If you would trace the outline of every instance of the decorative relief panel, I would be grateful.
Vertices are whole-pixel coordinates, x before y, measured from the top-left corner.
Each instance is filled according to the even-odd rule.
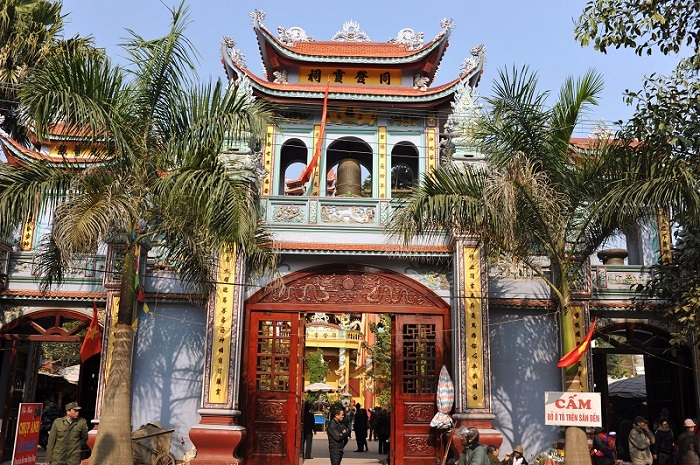
[[[374,207],[344,206],[323,206],[321,209],[321,222],[326,223],[343,223],[366,224],[373,224],[376,216]]]
[[[255,449],[257,453],[274,454],[284,454],[285,434],[282,432],[278,433],[276,432],[263,432],[259,433],[255,433]]]
[[[265,421],[285,421],[284,410],[284,404],[279,401],[258,400],[256,408],[256,420]]]
[[[358,305],[367,304],[371,305],[384,304],[401,304],[433,308],[437,305],[414,289],[381,275],[365,275],[348,273],[340,274],[333,274],[324,275],[314,275],[300,278],[283,287],[273,289],[264,297],[263,302],[281,302],[317,304],[354,304]]]
[[[302,206],[296,205],[274,205],[272,211],[272,221],[275,223],[300,223],[304,222],[304,211]]]
[[[416,423],[420,424],[425,423],[429,423],[435,414],[435,403],[407,403],[405,407],[405,414],[404,423]]]
[[[430,443],[428,435],[404,435],[404,448],[406,456],[429,456],[434,454],[434,447]]]

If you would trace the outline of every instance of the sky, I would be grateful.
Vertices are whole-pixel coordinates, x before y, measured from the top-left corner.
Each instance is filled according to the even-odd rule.
[[[574,38],[574,22],[583,10],[585,0],[444,0],[440,2],[407,0],[355,0],[347,2],[307,0],[292,2],[277,0],[188,0],[190,23],[185,33],[201,56],[199,74],[202,79],[225,79],[220,60],[220,41],[223,36],[231,36],[245,56],[248,68],[258,75],[262,74],[261,60],[249,13],[257,8],[267,14],[263,24],[275,34],[277,27],[300,27],[316,40],[328,40],[342,29],[345,22],[352,20],[375,42],[386,42],[405,27],[424,34],[426,43],[441,31],[440,20],[450,17],[455,25],[434,85],[449,82],[458,76],[460,66],[475,45],[484,44],[486,48],[486,65],[477,93],[489,96],[499,71],[526,65],[539,76],[539,88],[556,94],[567,77],[579,77],[592,67],[604,76],[605,88],[598,105],[587,116],[575,135],[586,136],[597,123],[629,119],[634,109],[623,102],[624,89],[641,90],[644,76],[654,73],[670,74],[678,60],[678,56],[666,56],[656,53],[649,57],[639,57],[630,49],[611,50],[605,55],[590,47],[582,47]],[[63,0],[63,13],[67,13],[65,35],[94,36],[96,46],[104,48],[110,57],[122,62],[125,54],[119,46],[132,30],[144,38],[157,38],[165,33],[171,18],[168,8],[180,4],[175,0]]]

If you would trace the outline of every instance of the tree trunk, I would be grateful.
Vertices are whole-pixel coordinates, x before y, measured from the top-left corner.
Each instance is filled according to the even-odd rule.
[[[112,352],[102,406],[98,431],[95,444],[90,459],[90,465],[129,465],[133,463],[133,456],[131,442],[131,386],[133,339],[133,330],[131,325],[116,324],[111,338]]]
[[[134,332],[132,324],[136,299],[135,279],[136,275],[136,257],[139,252],[139,247],[129,244],[124,257],[117,318],[109,339],[111,354],[108,359],[108,369],[100,417],[100,421],[95,443],[90,460],[90,465],[133,465],[133,455],[131,441],[131,403],[132,359],[134,340]]]

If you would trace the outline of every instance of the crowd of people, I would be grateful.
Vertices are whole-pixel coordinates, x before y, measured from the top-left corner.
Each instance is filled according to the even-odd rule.
[[[632,420],[630,429],[618,443],[616,432],[606,432],[601,428],[596,429],[591,450],[591,454],[593,465],[613,465],[619,462],[629,462],[633,465],[700,465],[700,432],[697,427],[698,420],[690,418],[684,419],[682,431],[677,437],[668,415],[668,410],[662,409],[660,418],[650,428],[648,420],[641,416],[637,416]]]
[[[368,441],[377,441],[377,453],[388,456],[381,462],[388,462],[390,430],[390,411],[386,408],[378,407],[366,409],[358,402],[353,407],[344,407],[337,405],[315,405],[306,403],[304,407],[303,426],[303,455],[305,459],[312,459],[313,438],[316,433],[315,426],[315,412],[319,412],[323,415],[329,443],[329,449],[332,465],[338,465],[342,459],[344,449],[354,433],[357,447],[353,452],[369,452],[369,446]]]

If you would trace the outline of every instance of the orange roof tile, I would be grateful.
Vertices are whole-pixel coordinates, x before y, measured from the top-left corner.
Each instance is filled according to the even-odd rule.
[[[381,43],[371,42],[299,42],[291,46],[284,47],[298,53],[307,55],[349,57],[407,57],[415,54],[415,51],[408,51],[404,44]]]

